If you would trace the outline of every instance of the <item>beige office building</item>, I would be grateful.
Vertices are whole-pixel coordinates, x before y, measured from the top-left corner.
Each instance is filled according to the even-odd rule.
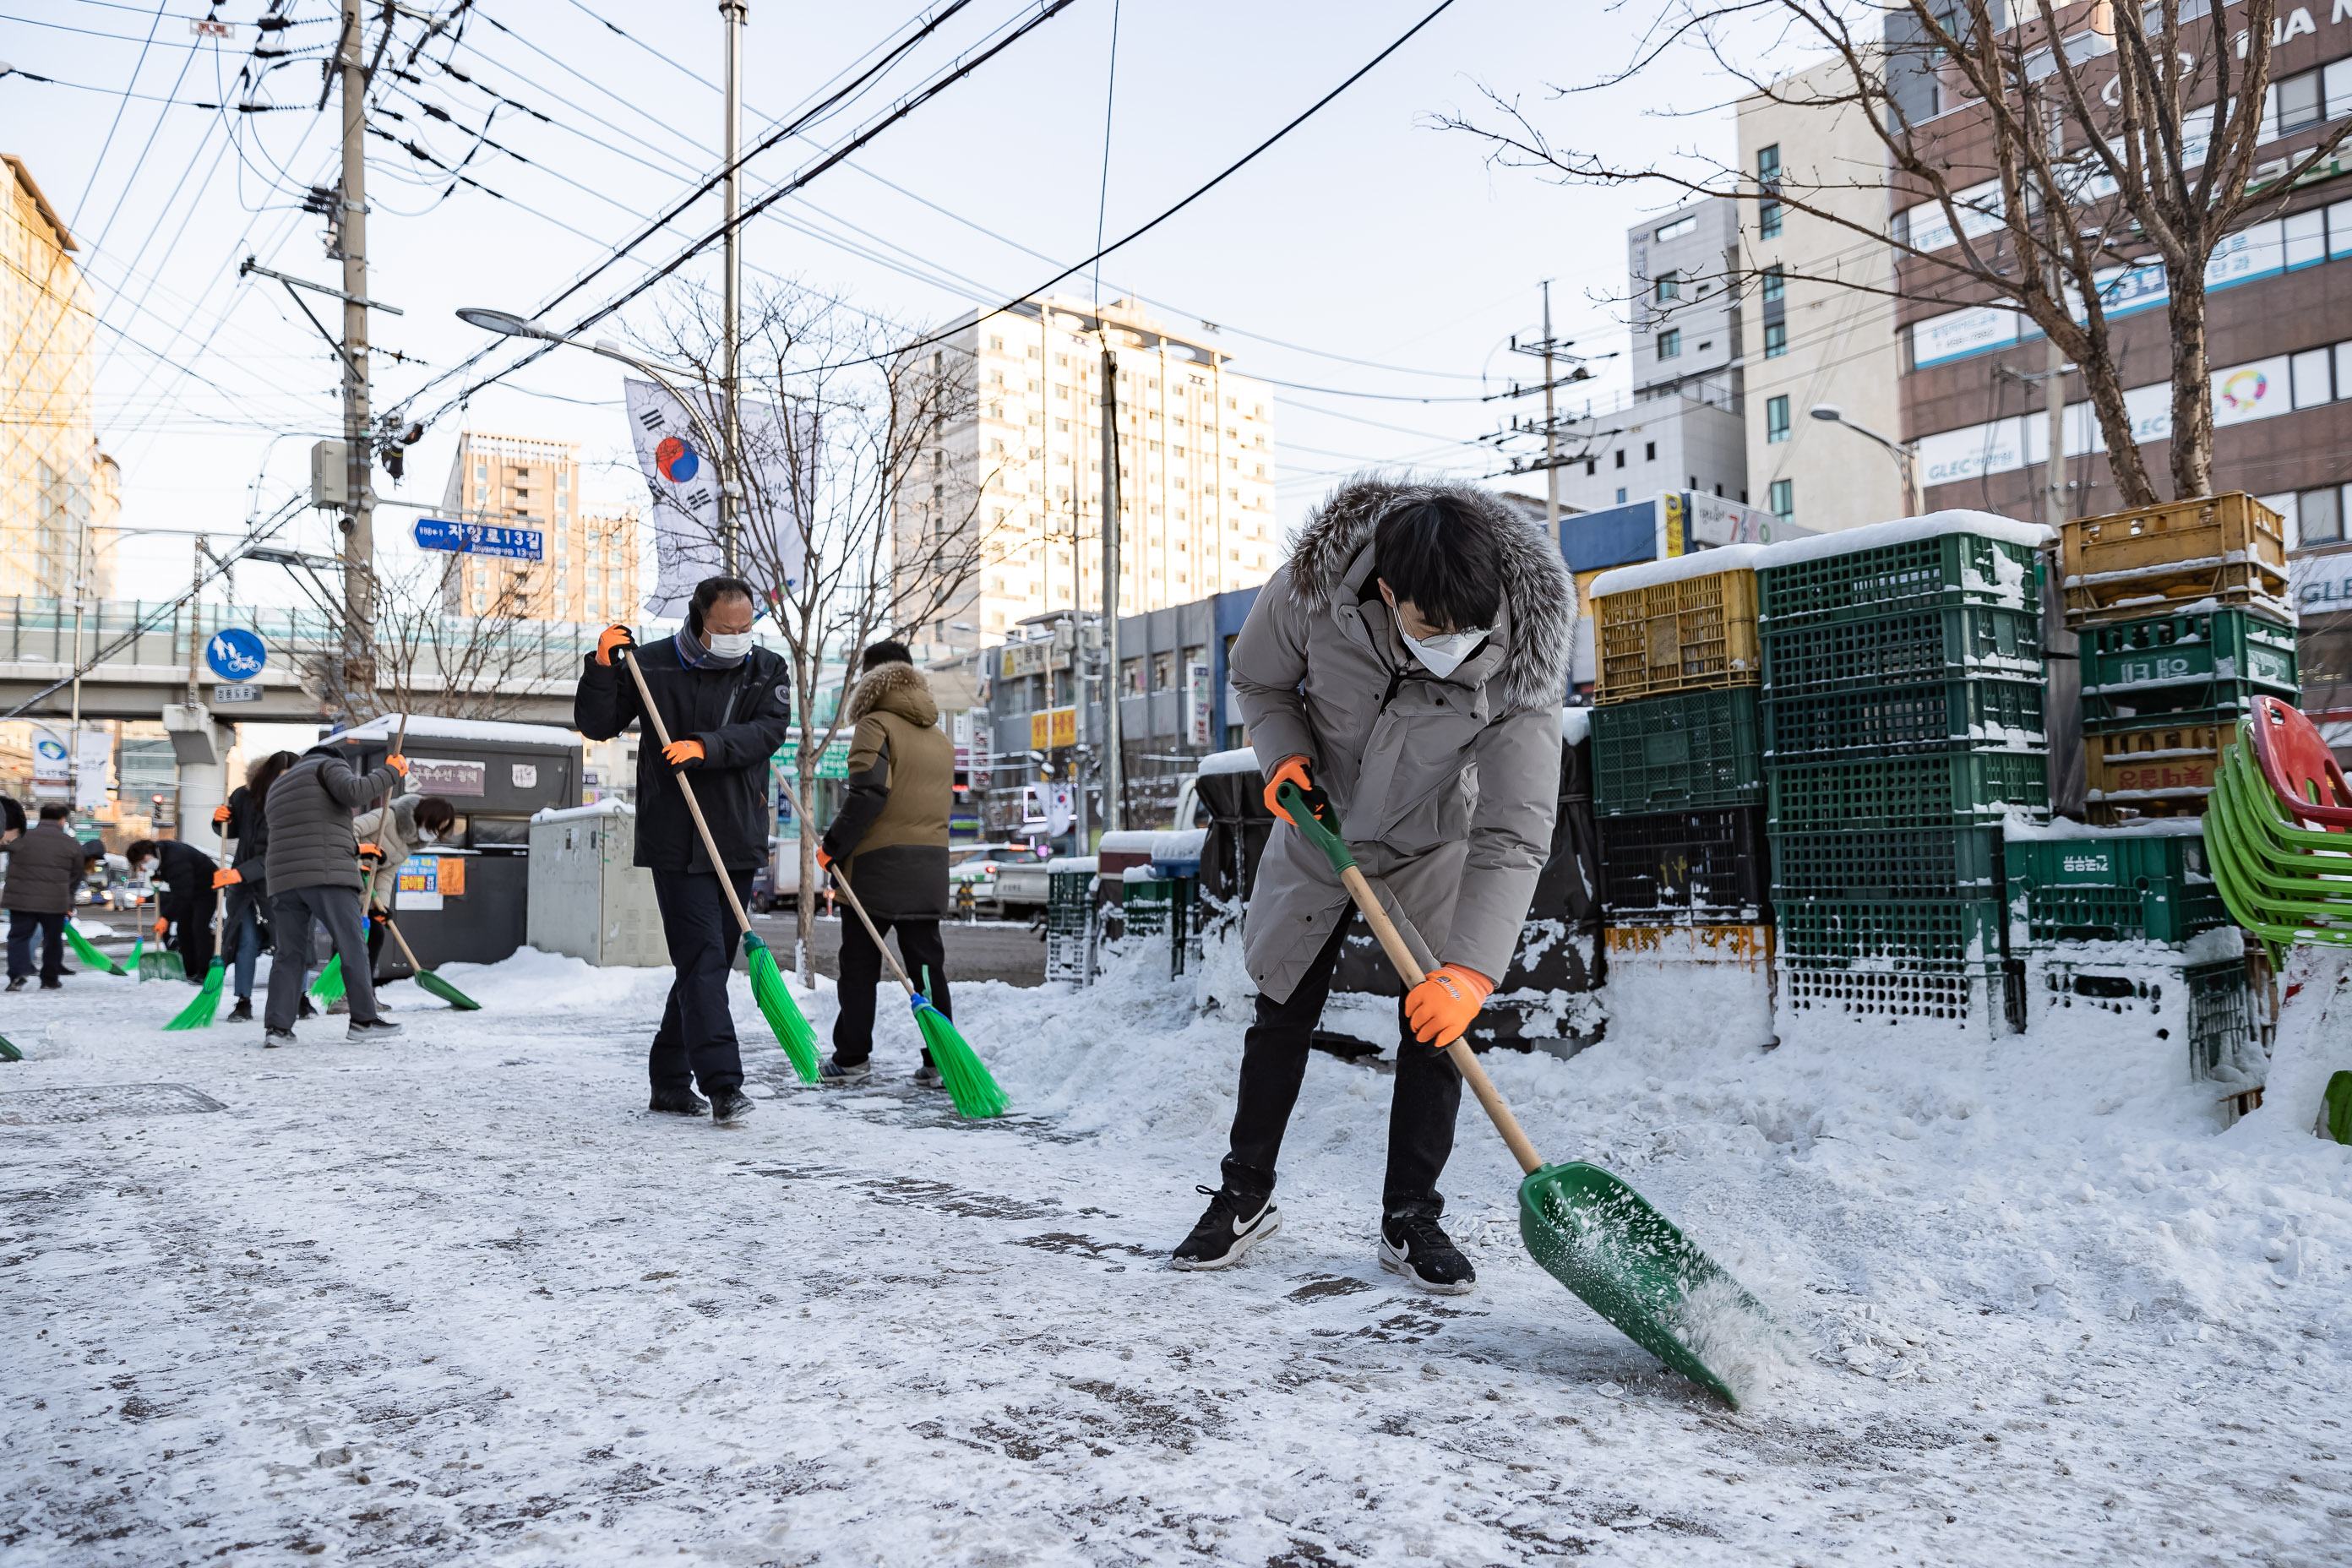
[[[1741,265],[1749,271],[1742,313],[1748,480],[1752,504],[1819,532],[1895,519],[1905,512],[1901,469],[1892,453],[1853,430],[1808,416],[1816,405],[1836,405],[1847,420],[1900,442],[1899,356],[1893,308],[1894,254],[1884,237],[1889,220],[1885,148],[1857,108],[1798,108],[1756,92],[1737,104],[1738,142],[1746,186],[1756,195],[1741,202]],[[1833,59],[1791,78],[1791,97],[1831,96],[1844,68]],[[1863,232],[1785,204],[1784,194],[1861,225]]]
[[[962,594],[915,631],[919,658],[945,658],[1002,641],[1008,627],[1052,610],[1101,606],[1101,333],[1118,357],[1122,535],[1121,616],[1140,614],[1263,582],[1283,559],[1275,513],[1274,402],[1266,384],[1234,373],[1206,331],[1179,334],[1125,299],[1100,307],[1049,297],[963,321],[928,353],[941,372],[970,375],[971,414],[948,423],[899,495],[893,518],[897,559],[917,573],[943,553],[921,542],[939,527],[964,530],[981,544],[982,565]]]
[[[91,405],[93,321],[88,284],[74,258],[79,247],[20,158],[0,155],[0,338],[7,344],[0,366],[0,595],[72,598],[77,582],[93,601],[111,595],[120,472],[96,443]]]
[[[544,537],[544,558],[537,563],[478,554],[453,555],[443,570],[442,593],[445,613],[541,621],[633,622],[639,615],[638,517],[634,509],[588,508],[581,503],[578,448],[575,443],[463,431],[445,488],[441,514],[446,519],[540,530]]]

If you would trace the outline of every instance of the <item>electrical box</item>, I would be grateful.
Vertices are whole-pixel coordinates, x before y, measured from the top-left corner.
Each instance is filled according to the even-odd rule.
[[[537,813],[530,821],[528,942],[537,950],[583,958],[594,966],[662,967],[671,963],[649,870],[634,865],[635,807],[617,800],[593,805]]]
[[[313,444],[310,453],[310,479],[313,507],[318,508],[341,508],[349,504],[349,448],[345,442],[332,440],[320,440]]]

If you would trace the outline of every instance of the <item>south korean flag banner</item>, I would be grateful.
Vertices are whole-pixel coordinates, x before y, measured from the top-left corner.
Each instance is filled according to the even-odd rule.
[[[650,490],[658,572],[657,583],[643,602],[646,613],[659,616],[682,616],[696,584],[724,570],[720,536],[719,473],[716,454],[703,450],[704,443],[681,401],[656,384],[627,378],[625,383],[627,411],[638,461]],[[700,412],[705,426],[716,430],[721,419],[715,402],[705,394]]]

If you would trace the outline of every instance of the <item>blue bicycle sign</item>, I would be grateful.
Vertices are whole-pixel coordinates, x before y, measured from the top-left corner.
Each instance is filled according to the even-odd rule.
[[[240,627],[225,627],[215,632],[206,642],[205,658],[210,668],[222,679],[234,682],[250,680],[263,670],[267,662],[266,647],[259,637],[250,630]]]

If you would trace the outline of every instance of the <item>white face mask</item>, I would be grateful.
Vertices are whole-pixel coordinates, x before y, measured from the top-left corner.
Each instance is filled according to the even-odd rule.
[[[1398,633],[1416,658],[1433,674],[1442,679],[1450,675],[1474,654],[1491,633],[1484,629],[1465,630],[1427,639],[1419,639],[1402,632],[1401,626]]]
[[[416,842],[422,845],[432,845],[438,841],[439,836],[437,832],[427,830],[420,830],[416,837]]]
[[[143,879],[150,876],[157,863],[154,859],[142,859],[132,868],[134,877]]]
[[[740,658],[748,654],[754,646],[754,635],[749,632],[739,634],[722,634],[712,632],[705,634],[705,640],[711,655],[723,658]]]

